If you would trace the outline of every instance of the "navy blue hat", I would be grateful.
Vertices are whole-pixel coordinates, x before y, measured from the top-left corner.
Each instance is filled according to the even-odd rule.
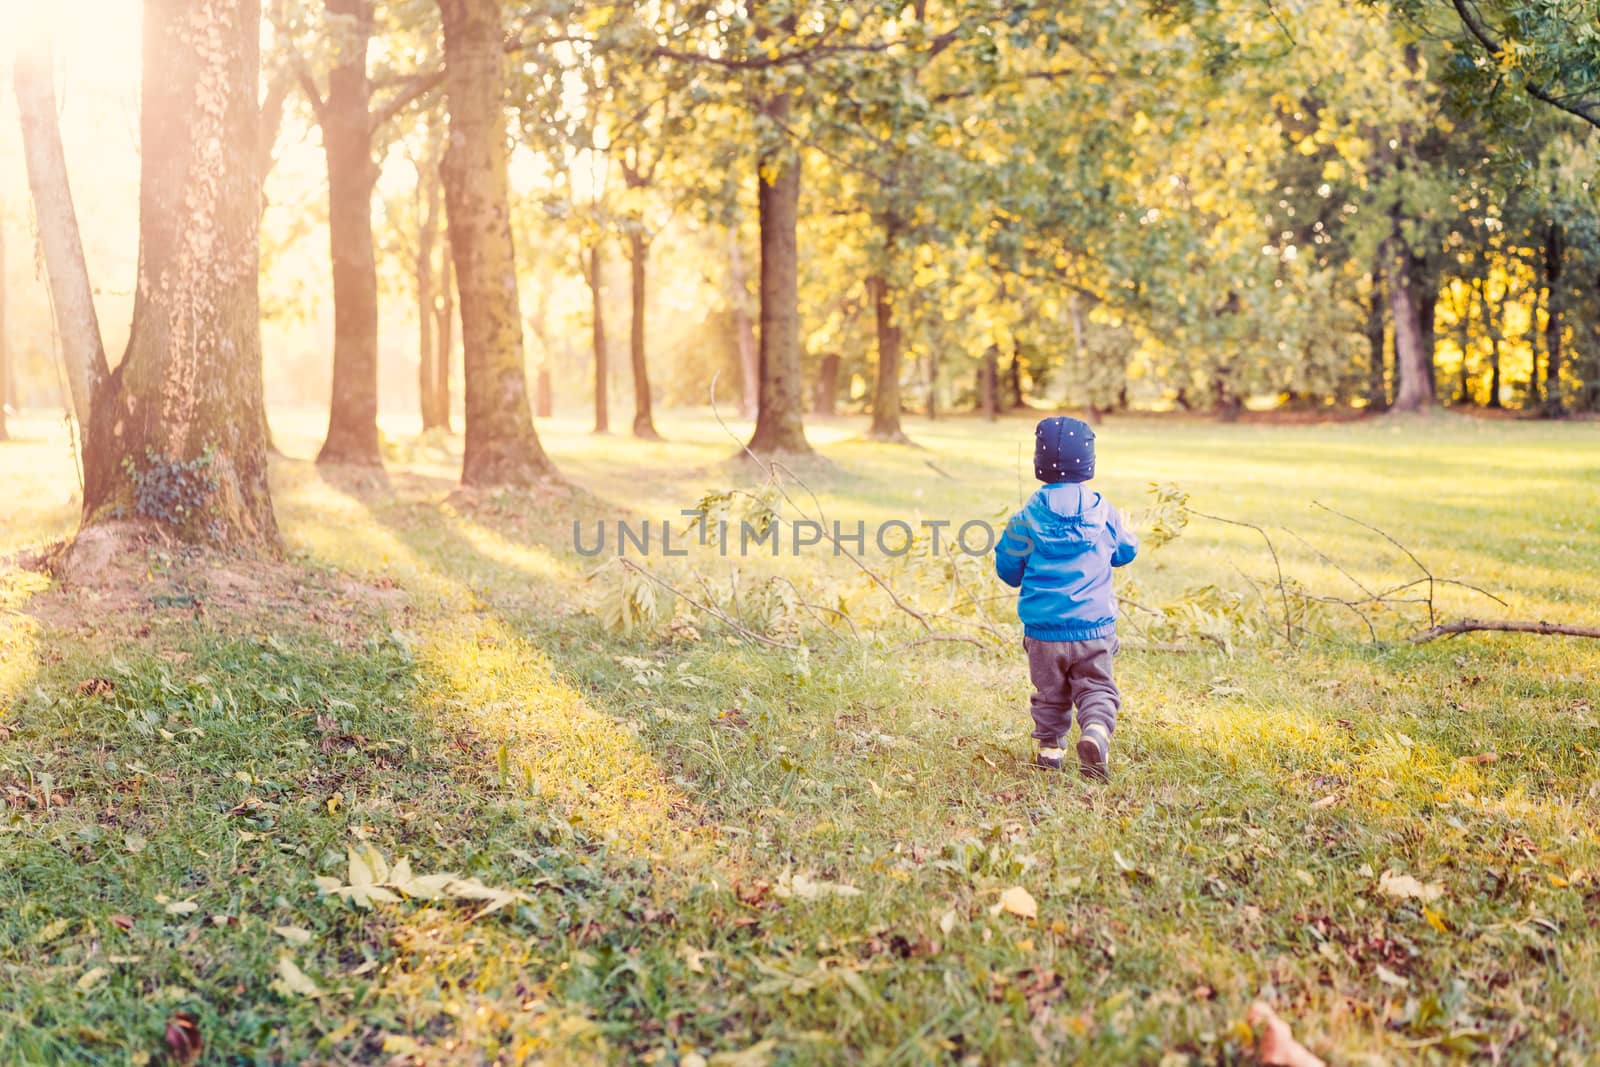
[[[1036,429],[1035,472],[1037,479],[1048,484],[1064,482],[1079,483],[1092,480],[1095,469],[1095,436],[1091,427],[1081,420],[1069,417],[1052,417],[1041,420]]]

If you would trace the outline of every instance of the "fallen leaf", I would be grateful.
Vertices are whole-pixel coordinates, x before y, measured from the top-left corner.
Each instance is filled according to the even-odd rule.
[[[1289,1026],[1264,1002],[1258,1001],[1252,1004],[1248,1014],[1249,1025],[1257,1031],[1257,1058],[1264,1067],[1326,1067],[1326,1063],[1295,1039]]]
[[[75,986],[81,991],[89,991],[109,974],[108,968],[97,966],[84,973],[77,981]]]
[[[1331,807],[1339,801],[1340,797],[1336,794],[1330,794],[1315,801],[1310,804],[1311,810],[1324,810]]]
[[[1441,914],[1428,906],[1424,905],[1423,912],[1425,919],[1432,928],[1440,933],[1445,933],[1449,932],[1449,927]]]
[[[1493,752],[1486,752],[1484,753],[1462,757],[1460,761],[1465,764],[1484,765],[1492,764],[1498,761],[1499,757],[1497,753]]]
[[[42,945],[47,944],[59,938],[71,928],[72,920],[63,918],[52,921],[40,929],[32,939],[35,944]]]
[[[304,945],[310,942],[313,936],[311,932],[303,928],[292,926],[276,926],[272,930],[291,944],[298,946]]]
[[[861,896],[861,890],[855,887],[839,883],[811,879],[802,874],[786,874],[780,878],[779,884],[771,888],[773,894],[780,897],[791,897],[805,901],[814,901],[830,895],[845,897]]]
[[[125,914],[115,913],[108,916],[109,921],[117,928],[126,931],[132,929],[135,921],[132,917]]]
[[[1375,970],[1380,981],[1399,988],[1405,988],[1409,986],[1409,980],[1397,974],[1381,964],[1377,964]]]
[[[113,694],[116,686],[110,680],[102,678],[91,678],[80,682],[76,688],[76,695],[81,696],[104,696]]]
[[[1413,876],[1399,874],[1386,870],[1380,877],[1378,887],[1380,892],[1397,899],[1416,899],[1429,904],[1442,896],[1444,891],[1441,885],[1421,882]]]
[[[1037,903],[1032,895],[1023,887],[1017,886],[1005,890],[1001,895],[999,901],[991,910],[994,914],[1005,912],[1030,921],[1037,919],[1038,913]]]
[[[192,900],[173,901],[165,903],[165,910],[170,914],[178,916],[188,915],[198,910],[199,904]]]
[[[171,1062],[179,1067],[184,1067],[197,1061],[203,1049],[204,1045],[197,1018],[193,1015],[185,1012],[173,1013],[165,1025],[165,1042],[170,1052]]]
[[[285,992],[306,997],[317,997],[323,994],[321,988],[288,957],[282,957],[276,967],[278,978],[271,984]]]

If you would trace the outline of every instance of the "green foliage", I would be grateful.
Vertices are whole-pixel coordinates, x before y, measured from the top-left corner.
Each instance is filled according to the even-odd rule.
[[[139,464],[130,456],[124,457],[123,467],[132,484],[134,513],[138,516],[176,527],[186,527],[205,514],[219,486],[212,469],[214,452],[209,448],[188,461],[165,458],[148,448],[144,464]]]

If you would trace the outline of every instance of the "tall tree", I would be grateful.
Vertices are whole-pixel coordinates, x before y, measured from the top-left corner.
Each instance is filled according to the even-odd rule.
[[[761,255],[760,271],[759,404],[756,423],[749,447],[757,453],[808,453],[812,451],[804,433],[802,412],[803,396],[798,289],[798,225],[801,184],[801,156],[781,131],[790,112],[790,97],[780,93],[768,99],[763,112],[774,128],[759,154],[758,203]]]
[[[389,98],[377,103],[367,61],[376,19],[375,0],[323,0],[324,19],[330,38],[332,61],[324,94],[308,61],[296,52],[298,80],[322,131],[328,173],[329,232],[334,294],[334,350],[328,433],[317,462],[381,465],[378,427],[378,292],[371,201],[379,170],[373,158],[375,139],[385,125],[418,97],[432,90],[442,78],[437,71],[397,76]]]
[[[140,132],[141,157],[139,269],[129,346],[114,373],[98,365],[85,450],[84,526],[90,527],[125,517],[156,523],[187,540],[233,545],[277,545],[278,535],[270,499],[262,417],[262,358],[258,295],[260,179],[257,163],[260,0],[146,0],[144,16]]]
[[[605,324],[603,234],[595,238],[589,249],[584,270],[591,295],[591,330],[594,378],[594,434],[609,434],[609,409],[608,390],[609,366]]]
[[[51,45],[41,32],[21,42],[14,68],[14,84],[31,193],[74,414],[80,427],[88,427],[95,394],[108,371],[105,353],[72,197],[60,134],[51,66]]]
[[[7,289],[4,202],[0,200],[0,441],[8,440],[7,407],[10,401],[10,384],[9,337],[6,316]]]
[[[447,221],[460,301],[465,365],[465,451],[462,478],[466,485],[528,485],[554,476],[554,468],[540,444],[529,408],[514,248],[510,220],[503,26],[499,0],[439,0],[444,30],[449,141],[443,165]]]
[[[419,215],[415,270],[419,335],[419,403],[423,430],[450,430],[448,375],[450,340],[449,312],[451,303],[447,247],[444,256],[445,268],[442,288],[435,267],[439,233],[442,225],[439,165],[443,145],[435,123],[430,120],[426,129],[427,148],[417,164],[419,184],[418,194],[423,203]]]

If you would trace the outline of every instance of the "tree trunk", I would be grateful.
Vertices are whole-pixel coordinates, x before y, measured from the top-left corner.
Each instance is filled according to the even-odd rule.
[[[1388,400],[1386,377],[1384,300],[1382,290],[1381,276],[1375,273],[1372,279],[1372,292],[1364,327],[1364,333],[1368,349],[1368,371],[1367,408],[1378,412],[1388,408]]]
[[[1545,415],[1557,418],[1565,412],[1562,381],[1563,361],[1563,313],[1564,303],[1561,280],[1563,271],[1566,245],[1564,229],[1558,222],[1551,222],[1547,232],[1544,259],[1545,277],[1548,293],[1545,332],[1546,359],[1541,394]]]
[[[1435,396],[1432,355],[1421,332],[1421,313],[1412,275],[1412,258],[1402,244],[1396,219],[1393,234],[1387,241],[1389,254],[1387,258],[1391,317],[1394,324],[1396,373],[1398,388],[1393,410],[1400,412],[1418,412],[1432,405]]]
[[[541,366],[537,374],[536,385],[536,416],[544,418],[552,417],[553,409],[553,393],[551,372],[547,366]]]
[[[977,385],[979,407],[985,419],[992,422],[998,418],[999,406],[999,388],[998,345],[991,344],[986,350],[978,372]]]
[[[592,305],[592,344],[594,375],[594,434],[609,434],[608,367],[603,294],[603,261],[601,243],[598,239],[590,250],[586,277],[591,291]]]
[[[465,371],[466,436],[462,480],[465,485],[530,485],[556,474],[534,430],[528,399],[514,244],[510,224],[503,30],[499,0],[439,0],[444,32],[449,144],[443,167],[447,223],[461,307]]]
[[[647,440],[659,440],[660,436],[653,424],[651,393],[648,374],[646,341],[647,273],[649,244],[643,233],[636,229],[630,233],[631,284],[632,312],[630,338],[630,349],[635,405],[633,436]]]
[[[1024,406],[1023,393],[1021,381],[1020,348],[1020,343],[1013,340],[1011,358],[1009,366],[1007,386],[1010,393],[1009,406],[1012,410],[1021,410]]]
[[[749,448],[758,453],[811,453],[803,428],[800,329],[798,302],[798,219],[802,164],[797,151],[786,145],[764,149],[759,160],[758,198],[761,251],[759,365],[760,394],[756,424]],[[770,119],[779,124],[787,120],[790,101],[786,95],[768,100],[765,110]]]
[[[370,204],[378,170],[371,157],[370,83],[367,74],[367,51],[373,28],[373,0],[325,0],[328,14],[336,18],[335,62],[329,77],[327,98],[320,115],[328,172],[329,222],[334,312],[332,388],[327,436],[316,461],[381,466],[377,420],[378,398],[378,315],[375,253]]]
[[[257,104],[260,12],[258,0],[147,0],[144,10],[142,87],[139,268],[129,346],[117,370],[103,380],[93,399],[85,452],[84,528],[129,516],[163,525],[181,539],[234,545],[277,545],[278,535],[271,505],[262,428],[262,359],[258,296],[260,179],[256,163],[259,117]]]
[[[748,309],[748,282],[737,226],[729,229],[729,251],[730,293],[736,344],[738,349],[741,373],[741,393],[740,414],[746,418],[754,418],[758,413],[760,396],[760,361],[754,323]]]
[[[931,421],[935,421],[939,416],[939,409],[938,395],[939,379],[938,375],[939,365],[938,349],[933,345],[926,354],[926,370],[925,374],[927,394],[926,409],[927,418]]]
[[[1501,353],[1503,334],[1502,318],[1504,303],[1504,298],[1498,307],[1491,305],[1487,297],[1488,284],[1486,280],[1484,312],[1490,340],[1490,382],[1486,409],[1499,410],[1503,408],[1501,397]]]
[[[6,271],[5,220],[4,204],[0,201],[0,441],[9,440],[7,421],[7,407],[10,402],[10,369],[6,315],[7,278]]]
[[[818,416],[832,417],[836,414],[838,379],[841,359],[837,353],[827,353],[821,359],[815,386],[813,409]]]
[[[1431,396],[1436,390],[1434,371],[1434,363],[1437,350],[1436,314],[1438,299],[1438,278],[1430,269],[1426,258],[1413,256],[1412,261],[1414,268],[1411,275],[1413,290],[1418,312],[1418,331],[1427,362]]]
[[[38,237],[42,250],[73,410],[81,428],[89,426],[92,400],[109,373],[62,149],[53,83],[49,42],[36,40],[18,49],[14,71],[14,87],[20,119],[28,179],[35,207]]]
[[[434,329],[437,311],[434,275],[434,254],[439,224],[440,191],[437,170],[431,159],[425,164],[422,176],[424,208],[419,227],[415,266],[417,305],[419,325],[419,404],[423,433],[439,428],[436,360],[438,355]]]
[[[907,439],[901,426],[901,331],[895,320],[894,297],[884,275],[875,275],[867,280],[867,288],[875,309],[878,357],[872,419],[868,437],[885,442],[905,443]],[[892,242],[892,227],[889,237]]]
[[[452,432],[451,373],[454,351],[454,331],[456,315],[455,275],[450,243],[447,232],[441,244],[441,273],[435,325],[436,355],[433,364],[435,377],[433,390],[439,418],[439,425],[447,434]]]

